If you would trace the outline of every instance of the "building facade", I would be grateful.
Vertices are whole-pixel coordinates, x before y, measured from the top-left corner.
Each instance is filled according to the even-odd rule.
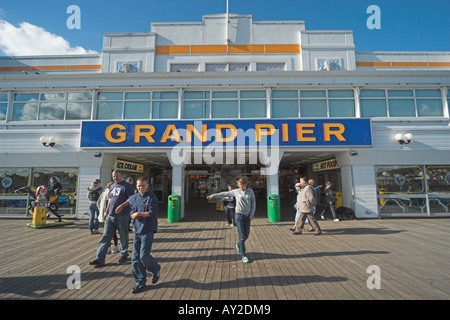
[[[183,204],[224,188],[238,177],[247,176],[258,196],[263,198],[275,194],[286,200],[295,177],[304,176],[314,178],[317,185],[332,181],[334,190],[340,192],[342,205],[354,209],[357,218],[377,218],[383,216],[448,216],[450,205],[450,128],[449,124],[450,52],[356,52],[352,30],[306,30],[304,21],[253,21],[252,15],[232,14],[204,15],[201,22],[171,23],[152,23],[150,32],[104,34],[102,54],[52,56],[0,57],[0,217],[27,216],[28,194],[13,192],[23,186],[51,185],[48,178],[55,176],[64,186],[60,208],[66,216],[81,217],[88,210],[87,187],[99,177],[105,185],[110,179],[112,170],[118,168],[134,180],[142,174],[150,176],[152,186],[163,204],[169,194],[179,194],[182,199],[182,216],[189,216]]]

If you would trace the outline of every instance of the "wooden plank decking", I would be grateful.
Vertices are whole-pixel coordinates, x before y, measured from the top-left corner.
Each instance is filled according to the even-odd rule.
[[[0,219],[0,300],[14,299],[107,300],[285,300],[309,299],[344,300],[392,299],[396,300],[427,299],[449,300],[450,294],[450,278],[448,272],[450,266],[449,243],[450,219],[396,219],[386,220],[320,221],[324,233],[317,237],[308,232],[295,236],[287,229],[293,224],[289,221],[269,223],[265,217],[257,217],[252,221],[250,236],[246,244],[251,263],[243,264],[235,248],[237,237],[236,228],[226,227],[222,214],[217,214],[208,218],[194,218],[176,223],[168,223],[166,219],[159,219],[160,228],[155,238],[152,253],[162,267],[160,281],[155,285],[148,285],[146,291],[136,295],[129,293],[134,284],[131,274],[131,263],[117,264],[118,254],[109,254],[104,268],[94,268],[87,263],[95,257],[97,245],[101,235],[88,235],[87,220],[80,220],[69,226],[41,229],[35,229],[25,226],[28,221],[21,219]],[[68,289],[66,283],[69,276],[66,269],[74,264],[81,269],[81,289]],[[381,274],[381,289],[368,289],[366,282],[370,275],[366,269],[372,265],[380,266]],[[132,234],[130,234],[130,251],[132,247]]]

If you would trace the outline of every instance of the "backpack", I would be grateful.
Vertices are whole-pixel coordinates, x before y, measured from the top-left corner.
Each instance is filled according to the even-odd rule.
[[[96,202],[98,200],[99,196],[100,196],[98,191],[97,190],[93,190],[93,191],[88,189],[88,198],[90,201],[94,201]]]

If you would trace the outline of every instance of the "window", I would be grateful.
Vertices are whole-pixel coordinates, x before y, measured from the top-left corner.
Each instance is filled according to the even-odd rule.
[[[97,119],[171,119],[178,118],[178,91],[162,91],[160,92],[101,92],[98,94],[97,111]]]
[[[183,118],[188,119],[201,119],[210,118],[210,91],[186,91],[184,94],[184,107]]]
[[[285,118],[298,117],[299,115],[298,90],[272,90],[272,118]]]
[[[228,63],[224,63],[220,64],[206,64],[204,69],[208,72],[224,72],[228,71],[233,72],[241,72],[248,71],[249,69],[249,63],[234,63],[226,64]]]
[[[443,116],[443,112],[441,96],[439,89],[362,89],[360,92],[360,105],[361,117],[436,117]]]
[[[0,215],[24,215],[28,214],[28,208],[29,202],[33,200],[37,186],[44,185],[50,190],[52,186],[50,178],[55,177],[63,185],[62,195],[58,197],[58,213],[65,215],[70,215],[75,214],[77,192],[78,168],[0,168]],[[29,192],[24,188],[17,194],[13,192],[19,188],[31,186]],[[49,197],[52,201],[55,195],[49,191]]]
[[[6,93],[0,93],[0,121],[1,121],[6,119],[6,115],[7,107],[8,98]]]
[[[238,91],[212,91],[212,113],[211,111],[212,118],[238,118]]]
[[[267,117],[266,95],[266,90],[243,90],[239,91],[186,91],[184,94],[183,118],[188,119],[217,118],[263,118]]]
[[[90,92],[75,92],[71,93],[20,93],[16,94],[14,101],[12,120],[14,121],[37,120],[77,120],[90,119],[91,115],[92,95]]]
[[[285,63],[257,63],[256,66],[256,71],[285,71]]]
[[[153,92],[152,113],[152,119],[174,119],[178,118],[178,92],[174,91],[169,92]]]
[[[198,70],[199,65],[197,64],[171,64],[170,71],[171,72],[197,72]]]
[[[360,109],[361,117],[387,117],[387,108],[386,95],[385,90],[368,90],[364,89],[360,91]]]
[[[228,65],[226,64],[206,64],[205,69],[208,72],[224,72],[228,70]]]
[[[241,90],[240,93],[240,118],[263,118],[267,117],[266,96],[266,92],[262,90]]]
[[[441,96],[439,89],[416,89],[415,91],[416,97],[417,113],[419,117],[430,116],[430,117],[439,116],[443,116],[443,112]]]
[[[417,214],[422,215],[443,214],[448,214],[450,206],[450,166],[446,165],[426,166],[419,165],[417,166],[382,166],[376,167],[376,180],[378,195],[379,214],[395,215],[400,214]]]

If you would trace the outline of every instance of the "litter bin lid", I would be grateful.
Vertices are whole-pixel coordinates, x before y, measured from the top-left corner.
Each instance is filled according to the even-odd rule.
[[[181,199],[182,198],[178,195],[170,195],[169,198],[170,201],[176,201]]]
[[[271,195],[269,195],[269,200],[275,200],[279,199],[279,195],[273,194]]]

